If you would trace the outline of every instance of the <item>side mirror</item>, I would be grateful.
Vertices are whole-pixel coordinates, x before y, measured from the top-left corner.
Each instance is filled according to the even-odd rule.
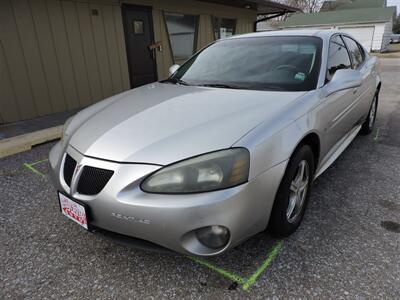
[[[326,96],[328,96],[334,93],[339,91],[348,89],[358,87],[362,84],[362,80],[363,80],[361,73],[359,71],[351,69],[341,69],[336,71],[333,77],[330,82],[326,85]]]
[[[169,69],[169,76],[171,76],[179,69],[180,65],[176,64],[172,65]]]

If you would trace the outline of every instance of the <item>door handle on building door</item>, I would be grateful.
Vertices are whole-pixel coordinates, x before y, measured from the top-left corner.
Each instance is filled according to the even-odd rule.
[[[148,46],[149,51],[150,49],[152,59],[155,59],[156,54],[155,51],[157,50],[161,52],[162,50],[162,41],[158,41],[153,43],[149,45]]]
[[[162,41],[158,41],[156,42],[155,42],[149,45],[148,46],[150,50],[156,49],[161,52],[162,50]]]

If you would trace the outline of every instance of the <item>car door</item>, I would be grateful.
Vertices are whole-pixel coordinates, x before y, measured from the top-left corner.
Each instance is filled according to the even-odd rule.
[[[355,92],[353,88],[349,89],[343,90],[331,94],[322,99],[322,103],[319,110],[318,117],[319,121],[324,125],[320,127],[324,131],[322,136],[324,143],[323,141],[322,155],[324,155],[341,139],[350,131],[353,125],[353,121],[349,115],[349,110],[355,99]],[[330,81],[337,70],[342,69],[348,69],[352,68],[350,57],[347,49],[340,35],[335,35],[330,39],[325,84],[322,88],[322,91],[329,88]]]
[[[361,45],[351,38],[343,34],[343,39],[349,51],[350,56],[352,63],[352,68],[359,71],[363,78],[361,86],[354,89],[355,97],[353,105],[350,113],[352,118],[356,122],[361,122],[369,111],[370,106],[375,90],[374,91],[373,75],[372,77],[373,66],[372,64],[368,64],[366,60],[366,55]]]

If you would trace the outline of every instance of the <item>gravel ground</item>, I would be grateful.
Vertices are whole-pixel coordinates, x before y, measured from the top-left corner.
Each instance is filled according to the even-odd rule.
[[[264,299],[268,297],[289,298],[399,298],[400,292],[400,98],[400,61],[393,59],[382,59],[383,85],[376,130],[371,136],[358,137],[336,162],[316,181],[311,199],[302,225],[296,233],[283,241],[283,248],[266,270],[249,290],[245,291],[217,273],[181,255],[150,252],[121,246],[99,236],[86,232],[60,214],[55,191],[48,179],[30,171],[24,164],[46,159],[51,143],[36,147],[30,151],[0,160],[0,258],[0,298],[58,298],[146,298],[207,298],[218,299],[233,298]],[[267,233],[261,233],[225,255],[208,260],[214,264],[243,277],[249,277],[266,258],[275,241]],[[34,167],[46,175],[48,170],[45,162]]]

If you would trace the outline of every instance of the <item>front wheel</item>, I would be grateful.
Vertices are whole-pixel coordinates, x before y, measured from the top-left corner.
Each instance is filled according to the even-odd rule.
[[[304,145],[296,150],[289,162],[286,171],[279,187],[271,214],[270,221],[270,228],[273,234],[280,237],[292,234],[300,226],[310,194],[314,173],[314,156],[311,148],[307,145]]]
[[[375,94],[374,98],[371,105],[368,115],[366,119],[362,125],[360,132],[363,135],[367,135],[371,133],[373,131],[375,123],[377,111],[378,99],[378,94]]]

